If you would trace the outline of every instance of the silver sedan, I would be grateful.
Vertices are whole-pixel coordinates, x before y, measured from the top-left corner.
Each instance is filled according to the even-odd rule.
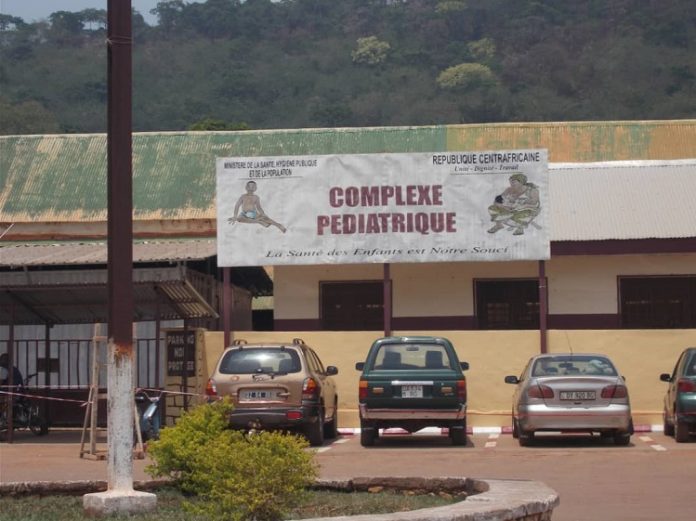
[[[628,445],[633,431],[629,397],[624,378],[620,376],[611,360],[604,355],[563,353],[538,355],[530,359],[521,376],[506,376],[504,382],[517,385],[513,397],[512,423],[514,436],[522,447],[528,445],[533,441],[535,432],[542,431],[581,432],[599,433],[604,437],[611,437],[616,445]]]

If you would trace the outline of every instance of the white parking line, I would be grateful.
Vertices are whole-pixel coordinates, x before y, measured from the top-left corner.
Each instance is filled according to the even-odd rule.
[[[324,446],[326,447],[322,447],[316,450],[317,453],[320,453],[325,452],[331,449],[331,446]]]
[[[338,444],[345,443],[349,441],[349,438],[341,438],[333,442],[333,444]]]
[[[649,436],[639,436],[639,439],[644,442],[648,444],[653,450],[660,451],[667,451],[667,448],[657,443]]]
[[[497,445],[497,439],[499,438],[499,434],[497,433],[493,433],[495,434],[490,434],[488,437],[489,441],[486,442],[484,447],[487,448],[495,448]]]

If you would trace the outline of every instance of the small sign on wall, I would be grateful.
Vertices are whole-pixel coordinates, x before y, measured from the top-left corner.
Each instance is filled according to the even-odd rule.
[[[167,350],[167,376],[183,376],[190,377],[195,376],[195,331],[167,331],[165,338]]]

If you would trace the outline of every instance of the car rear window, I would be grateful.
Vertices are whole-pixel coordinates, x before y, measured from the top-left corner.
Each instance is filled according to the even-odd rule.
[[[687,361],[684,372],[686,376],[696,376],[696,352],[692,352],[690,360]]]
[[[594,375],[617,376],[618,374],[614,366],[608,358],[599,356],[584,356],[569,356],[547,357],[541,358],[536,360],[532,369],[532,376],[581,375]]]
[[[436,344],[419,344],[409,343],[407,344],[384,344],[379,347],[374,360],[373,369],[400,370],[426,369],[430,370],[435,369],[450,369],[452,365],[449,354],[443,346]]]
[[[298,353],[293,349],[271,348],[246,348],[230,350],[225,354],[220,364],[220,373],[225,374],[281,373],[295,373],[301,371],[301,365]]]

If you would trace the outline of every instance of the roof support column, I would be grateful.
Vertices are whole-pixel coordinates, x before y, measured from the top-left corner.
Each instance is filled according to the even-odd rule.
[[[7,345],[8,352],[7,368],[8,374],[7,379],[8,387],[5,389],[11,393],[15,391],[14,386],[23,382],[15,382],[14,379],[15,353],[14,323],[15,319],[15,305],[13,301],[10,306],[10,317],[9,336]],[[13,404],[16,399],[13,395],[4,395],[8,399],[5,401],[7,424],[7,443],[13,443],[14,420],[13,415],[14,409]]]
[[[134,310],[132,224],[132,55],[131,0],[108,0],[107,13],[108,99],[107,129],[108,269],[108,356],[107,371],[108,399],[107,403],[108,439],[107,492],[83,495],[83,507],[87,515],[99,516],[123,513],[127,514],[153,510],[156,506],[156,495],[133,490],[133,430],[135,426],[133,321]]]
[[[227,267],[223,267],[223,314],[224,348],[230,345],[230,322],[231,300],[231,268]]]
[[[547,283],[545,269],[545,260],[540,260],[538,265],[539,277],[538,281],[539,295],[539,320],[540,342],[540,351],[543,355],[548,352],[547,345],[547,327],[548,305],[548,300]]]
[[[383,299],[384,321],[384,336],[386,337],[391,336],[392,332],[392,292],[390,270],[390,263],[383,263]]]

